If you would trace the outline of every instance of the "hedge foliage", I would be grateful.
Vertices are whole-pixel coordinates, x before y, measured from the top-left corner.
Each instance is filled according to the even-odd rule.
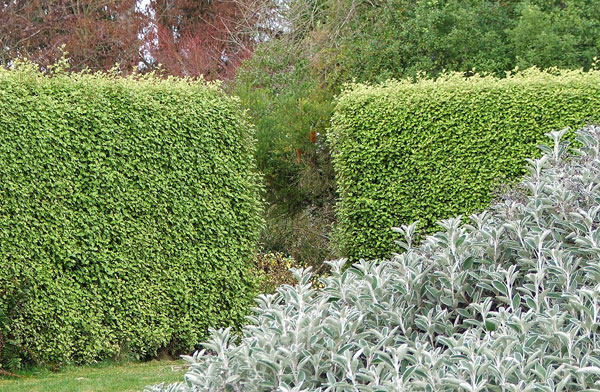
[[[236,99],[227,97],[217,85],[194,80],[135,76],[126,78],[108,74],[67,74],[58,72],[48,78],[26,64],[11,70],[0,70],[0,314],[5,321],[0,326],[0,346],[15,351],[25,360],[41,364],[81,363],[120,355],[151,356],[164,347],[172,351],[191,350],[204,336],[209,327],[234,325],[242,322],[257,285],[249,270],[261,223],[260,180],[254,163],[253,131]]]
[[[352,84],[339,96],[328,139],[331,144],[339,194],[336,240],[343,254],[351,259],[387,257],[393,244],[392,227],[419,220],[423,229],[429,233],[435,230],[435,222],[461,213],[467,214],[484,209],[491,202],[494,187],[501,182],[512,181],[524,174],[525,159],[539,155],[537,147],[546,132],[568,126],[576,128],[600,117],[600,71],[567,71],[530,69],[500,78],[477,75],[467,78],[460,74],[448,74],[436,79],[389,81],[376,85]]]

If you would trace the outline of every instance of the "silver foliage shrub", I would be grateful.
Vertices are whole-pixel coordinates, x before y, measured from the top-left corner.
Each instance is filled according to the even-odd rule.
[[[298,286],[281,286],[275,295],[262,295],[240,338],[225,330],[214,331],[204,350],[186,359],[191,364],[184,383],[150,387],[146,391],[397,391],[408,390],[431,391],[559,391],[600,390],[600,210],[600,127],[588,127],[577,132],[578,147],[567,156],[567,143],[561,141],[564,131],[549,134],[555,144],[543,148],[543,158],[529,161],[529,174],[515,191],[484,213],[471,216],[468,224],[462,224],[460,217],[442,222],[443,231],[429,237],[421,245],[413,244],[415,224],[396,229],[406,251],[391,260],[377,263],[363,261],[344,271],[343,260],[332,262],[332,276],[324,279],[324,290],[311,289],[309,271],[297,270]]]

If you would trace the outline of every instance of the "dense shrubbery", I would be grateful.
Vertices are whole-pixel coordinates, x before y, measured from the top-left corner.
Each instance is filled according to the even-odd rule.
[[[295,260],[280,253],[260,253],[255,256],[254,263],[254,267],[258,279],[261,284],[260,289],[260,293],[273,293],[280,285],[287,284],[292,284],[296,281],[290,270],[296,264]]]
[[[264,176],[266,184],[266,200],[269,206],[266,215],[266,225],[261,236],[261,246],[268,252],[278,252],[288,254],[303,263],[308,262],[320,267],[322,260],[333,257],[333,253],[329,247],[329,235],[331,223],[334,219],[334,174],[324,136],[333,106],[327,93],[320,91],[318,79],[311,75],[306,63],[297,58],[297,54],[289,53],[289,49],[276,44],[261,46],[255,57],[240,68],[232,92],[240,97],[242,103],[248,110],[257,129],[257,164]]]
[[[255,170],[253,132],[243,115],[238,100],[226,96],[217,85],[181,79],[162,80],[151,76],[123,78],[119,76],[57,73],[48,78],[24,64],[11,71],[0,69],[0,345],[6,366],[21,359],[40,364],[80,363],[123,355],[143,356],[155,354],[161,348],[190,351],[210,327],[240,324],[255,294],[256,284],[249,271],[261,222],[260,179]]]
[[[269,213],[262,241],[266,250],[286,252],[300,260],[317,266],[325,259],[334,255],[335,246],[328,247],[335,200],[333,172],[324,139],[333,107],[333,96],[338,94],[343,83],[352,81],[373,83],[391,78],[412,78],[422,72],[434,77],[444,70],[466,72],[492,72],[502,78],[505,71],[532,67],[591,68],[600,43],[600,3],[595,0],[509,0],[441,0],[430,1],[396,0],[361,1],[349,0],[299,0],[275,2],[280,8],[276,14],[283,14],[286,31],[262,44],[250,60],[238,72],[232,91],[241,97],[256,123],[259,142],[259,163],[267,178],[268,200],[274,207]],[[303,241],[304,233],[309,231],[316,241]],[[311,143],[310,133],[319,132],[315,143]],[[297,150],[304,150],[301,160],[297,161]],[[281,226],[296,229],[280,231]],[[313,227],[316,221],[320,229]]]
[[[261,293],[270,294],[275,293],[279,286],[286,284],[291,285],[296,284],[296,279],[291,270],[301,265],[298,261],[281,253],[260,253],[256,255],[254,262],[254,268],[255,274],[260,285],[259,289]],[[312,283],[317,287],[322,287],[321,283],[319,282],[319,278],[326,275],[323,273],[313,273]]]
[[[519,391],[532,390],[546,391],[599,389],[600,346],[596,331],[600,323],[600,206],[600,127],[589,127],[578,132],[579,149],[573,149],[574,156],[566,156],[567,144],[559,141],[565,132],[550,133],[555,145],[542,149],[545,153],[539,160],[531,160],[526,179],[500,202],[484,213],[471,216],[468,224],[462,224],[460,217],[441,222],[444,229],[417,246],[413,244],[415,224],[397,229],[405,252],[388,261],[376,262],[363,261],[344,271],[344,259],[332,263],[333,275],[322,280],[326,287],[319,291],[311,288],[307,271],[296,271],[298,286],[281,286],[276,295],[261,295],[249,325],[243,329],[241,340],[227,330],[214,331],[206,349],[186,359],[192,364],[183,384],[149,388],[150,391],[388,391],[415,390]]]
[[[491,201],[493,187],[502,181],[511,181],[524,174],[525,159],[536,156],[538,144],[544,140],[544,133],[567,126],[580,127],[600,118],[600,72],[563,71],[552,73],[531,69],[503,79],[473,76],[467,79],[458,74],[450,74],[434,80],[387,82],[376,86],[354,85],[340,96],[329,135],[340,197],[336,238],[343,255],[352,259],[388,257],[394,241],[390,227],[418,220],[428,233],[435,231],[435,222],[459,214],[470,214],[484,209]]]
[[[523,69],[535,66],[542,68],[556,67],[576,69],[582,67],[589,70],[597,53],[600,39],[600,8],[595,0],[512,0],[506,1],[484,0],[436,0],[432,1],[386,0],[376,4],[365,2],[352,10],[349,4],[357,4],[348,0],[328,0],[327,3],[345,3],[351,20],[344,25],[344,34],[338,34],[337,47],[329,50],[329,67],[337,70],[346,77],[355,77],[360,81],[381,81],[391,78],[415,76],[422,72],[432,75],[439,74],[444,70],[470,72],[474,69],[480,72],[492,72],[499,76],[516,67]],[[321,24],[321,29],[336,28],[330,21]]]

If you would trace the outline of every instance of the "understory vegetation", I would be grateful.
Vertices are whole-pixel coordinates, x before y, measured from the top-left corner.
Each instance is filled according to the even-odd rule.
[[[298,285],[282,285],[274,295],[261,295],[240,337],[228,329],[214,330],[204,350],[185,358],[191,364],[184,383],[146,388],[149,392],[218,391],[398,391],[402,390],[527,391],[594,390],[600,388],[600,343],[597,338],[600,310],[600,127],[590,126],[576,132],[576,146],[569,148],[562,131],[550,132],[551,146],[542,146],[542,158],[528,161],[528,175],[498,202],[484,212],[471,216],[464,225],[460,216],[439,223],[444,229],[415,244],[415,223],[397,228],[398,243],[405,251],[384,262],[362,261],[345,270],[345,259],[330,262],[332,275],[321,280],[325,288],[314,290],[309,270],[294,270]]]

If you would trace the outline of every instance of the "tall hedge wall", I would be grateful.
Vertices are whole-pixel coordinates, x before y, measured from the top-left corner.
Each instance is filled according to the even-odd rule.
[[[425,231],[432,231],[436,221],[460,214],[468,214],[485,208],[492,199],[493,188],[499,183],[513,180],[524,174],[525,159],[539,155],[537,145],[546,139],[543,133],[568,126],[575,128],[585,125],[589,120],[600,120],[600,72],[558,71],[544,72],[532,69],[499,79],[489,76],[464,77],[457,74],[446,75],[436,80],[392,81],[373,86],[361,84],[350,85],[339,97],[328,138],[331,145],[340,199],[338,206],[337,244],[343,254],[352,258],[380,258],[389,255],[395,236],[390,228],[418,220]]]
[[[163,347],[173,350],[189,350],[206,335],[207,328],[241,323],[256,288],[248,269],[261,224],[260,179],[254,167],[252,130],[236,100],[223,94],[217,86],[189,80],[80,74],[44,76],[24,64],[14,71],[0,70],[0,353],[43,364],[86,362],[121,355],[150,356]]]

